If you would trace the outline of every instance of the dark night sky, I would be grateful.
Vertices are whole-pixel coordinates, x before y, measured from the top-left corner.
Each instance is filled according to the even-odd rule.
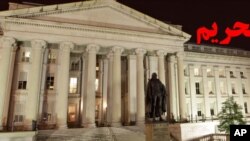
[[[191,42],[196,42],[196,31],[198,27],[204,26],[210,29],[212,24],[215,21],[217,24],[219,29],[216,37],[220,40],[225,38],[227,36],[224,32],[225,28],[228,27],[232,28],[235,22],[238,21],[250,24],[250,1],[246,0],[116,0],[119,2],[128,6],[151,16],[157,19],[170,22],[173,24],[178,24],[183,25],[183,30],[188,33],[192,35]],[[45,4],[45,5],[52,4],[72,2],[80,1],[82,0],[0,0],[0,10],[7,10],[8,6],[8,1],[17,2],[21,3],[23,1]],[[223,47],[232,47],[250,50],[250,37],[246,37],[242,35],[237,37],[233,38],[229,45]],[[201,42],[205,44],[211,43],[207,41]]]

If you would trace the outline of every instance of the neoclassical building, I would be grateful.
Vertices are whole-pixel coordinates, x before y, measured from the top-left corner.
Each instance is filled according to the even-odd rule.
[[[12,5],[12,10],[0,12],[1,33],[0,56],[0,130],[10,129],[31,130],[32,122],[37,121],[39,129],[75,127],[118,126],[127,125],[140,125],[144,123],[145,117],[145,95],[146,85],[153,72],[157,73],[160,80],[166,85],[168,93],[167,100],[167,118],[186,119],[190,120],[215,117],[220,110],[222,102],[229,96],[234,96],[237,101],[243,108],[245,115],[249,116],[248,112],[250,99],[250,52],[240,50],[183,43],[190,39],[190,35],[182,31],[180,26],[167,24],[157,20],[117,2],[112,0],[95,0],[73,3],[34,7],[18,5]],[[19,6],[23,9],[15,9]]]

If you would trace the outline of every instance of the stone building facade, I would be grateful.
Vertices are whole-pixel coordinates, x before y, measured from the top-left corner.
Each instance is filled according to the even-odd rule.
[[[244,109],[247,117],[250,103],[249,91],[250,79],[250,53],[246,51],[194,45],[184,43],[190,39],[189,35],[176,26],[164,23],[132,9],[113,0],[95,0],[82,2],[45,6],[31,7],[0,12],[1,33],[0,58],[0,67],[2,71],[0,75],[0,130],[14,128],[18,130],[31,130],[33,121],[37,121],[39,129],[75,127],[118,126],[126,125],[143,124],[145,119],[145,91],[147,82],[153,72],[157,73],[160,79],[166,86],[168,90],[168,118],[172,115],[177,119],[189,119],[216,116],[224,100],[230,95],[234,96]]]

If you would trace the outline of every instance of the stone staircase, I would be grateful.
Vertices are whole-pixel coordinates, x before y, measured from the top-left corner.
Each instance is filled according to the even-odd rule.
[[[138,127],[134,126],[129,126],[127,127],[119,127],[121,128],[111,127],[91,128],[79,128],[71,129],[51,130],[40,130],[36,136],[36,141],[145,141],[145,135],[143,132],[143,130]]]

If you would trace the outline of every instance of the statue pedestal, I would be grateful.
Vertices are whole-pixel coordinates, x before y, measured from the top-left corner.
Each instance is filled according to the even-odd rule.
[[[146,141],[170,141],[170,135],[169,128],[169,124],[165,122],[147,122],[149,123],[145,123],[145,127]]]

